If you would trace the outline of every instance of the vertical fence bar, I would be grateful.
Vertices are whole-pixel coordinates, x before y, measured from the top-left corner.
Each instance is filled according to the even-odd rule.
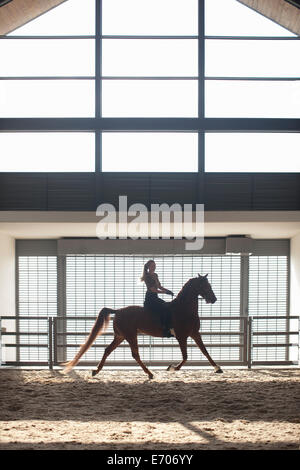
[[[243,326],[243,353],[242,362],[245,366],[247,364],[248,350],[248,318],[244,317],[242,320]]]
[[[2,364],[2,320],[0,316],[0,368]]]
[[[50,317],[48,319],[48,361],[49,369],[52,370],[53,368],[53,319],[54,318]]]
[[[240,258],[240,314],[242,318],[240,323],[244,333],[244,344],[243,349],[240,350],[240,355],[244,354],[243,355],[243,363],[247,362],[247,343],[248,345],[247,336],[247,327],[248,312],[249,298],[248,300],[249,295],[248,291],[249,281],[249,257],[241,255]]]
[[[55,339],[56,343],[54,346],[54,354],[56,354],[56,361],[62,362],[66,362],[66,351],[63,345],[65,337],[57,334],[66,333],[66,321],[64,320],[66,313],[66,256],[60,254],[57,258],[57,269],[58,267],[57,276],[57,290],[58,294],[57,299],[57,317],[54,318],[54,325],[56,329],[56,335]]]
[[[53,357],[54,365],[57,365],[57,319],[55,316],[53,319]]]
[[[299,363],[300,357],[298,356],[300,356],[299,352],[300,354],[300,315],[298,318],[298,354],[297,358],[298,366],[300,365],[300,361]]]
[[[6,354],[5,344],[2,344],[2,341],[4,341],[3,334],[4,333],[6,332],[6,327],[4,327],[3,328],[2,323],[3,325],[1,316],[0,319],[0,368],[4,363],[5,365],[5,352]]]
[[[248,332],[247,336],[248,348],[248,355],[247,359],[248,369],[251,369],[252,357],[252,317],[249,317],[248,320]]]

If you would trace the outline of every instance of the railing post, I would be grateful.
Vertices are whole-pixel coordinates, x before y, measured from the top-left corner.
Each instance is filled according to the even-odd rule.
[[[48,360],[49,370],[52,370],[53,368],[53,319],[54,318],[50,317],[48,319]]]
[[[298,354],[297,358],[298,366],[300,365],[299,359],[300,347],[300,315],[298,318]]]
[[[249,317],[248,320],[248,327],[247,336],[248,350],[247,359],[248,369],[251,369],[252,357],[252,317]]]
[[[2,364],[2,320],[0,316],[0,368]]]
[[[53,319],[53,357],[54,365],[57,365],[57,319],[55,316]]]
[[[242,355],[243,362],[242,360],[243,365],[246,365],[247,363],[248,351],[248,317],[244,317],[242,318],[243,326],[243,357]]]

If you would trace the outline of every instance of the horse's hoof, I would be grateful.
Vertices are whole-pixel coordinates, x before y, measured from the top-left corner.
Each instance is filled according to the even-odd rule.
[[[99,372],[97,370],[93,370],[92,373],[92,377],[93,377]]]
[[[223,373],[223,370],[221,368],[217,368],[219,369],[215,370],[215,373]]]
[[[176,370],[174,364],[173,366],[172,364],[168,366],[167,371],[174,372]]]
[[[151,374],[148,376],[150,381],[151,380],[155,377],[153,376],[155,375]]]

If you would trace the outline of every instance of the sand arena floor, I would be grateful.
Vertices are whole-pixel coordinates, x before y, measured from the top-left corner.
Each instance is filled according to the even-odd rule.
[[[90,371],[77,369],[66,375],[60,370],[48,371],[8,370],[0,369],[0,450],[10,449],[121,450],[165,449],[176,450],[224,450],[228,449],[283,450],[300,450],[300,369],[282,369],[238,370],[224,368],[224,374],[214,374],[213,369],[184,370],[174,373],[155,369],[155,378],[150,382],[141,370],[123,371],[105,369],[93,379]]]

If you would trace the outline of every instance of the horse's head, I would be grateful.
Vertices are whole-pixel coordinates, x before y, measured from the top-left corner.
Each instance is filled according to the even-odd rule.
[[[198,273],[198,277],[192,278],[188,280],[179,293],[177,297],[180,302],[185,302],[192,299],[196,298],[200,296],[205,299],[206,303],[212,303],[210,304],[216,303],[217,299],[215,295],[207,278],[207,274],[204,276],[200,276]]]
[[[216,303],[217,299],[215,295],[207,278],[208,274],[204,275],[206,276],[202,276],[198,273],[198,277],[194,279],[195,290],[197,294],[204,298],[207,304],[208,303],[212,303],[210,304]]]

